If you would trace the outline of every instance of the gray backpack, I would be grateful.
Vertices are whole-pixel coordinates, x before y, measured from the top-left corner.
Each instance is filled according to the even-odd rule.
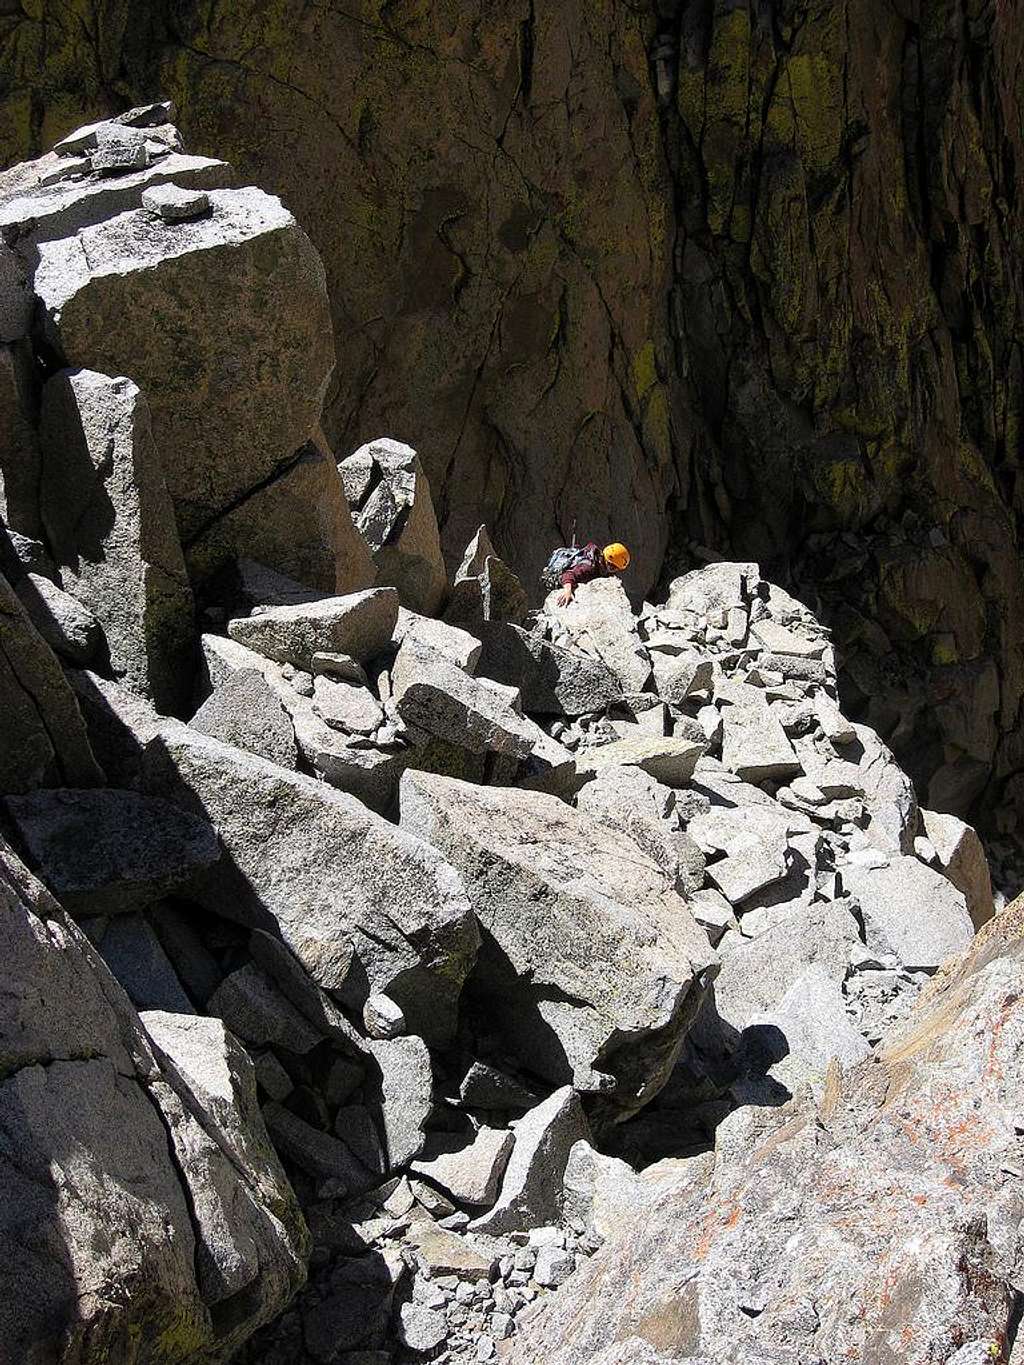
[[[564,573],[578,564],[585,561],[589,562],[589,556],[582,547],[560,547],[553,551],[540,576],[542,586],[549,591],[559,586]]]

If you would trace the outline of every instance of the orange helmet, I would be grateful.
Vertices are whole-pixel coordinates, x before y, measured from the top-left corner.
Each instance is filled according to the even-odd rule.
[[[628,550],[623,544],[616,542],[604,547],[603,554],[606,562],[619,571],[625,570],[630,562],[630,555]]]

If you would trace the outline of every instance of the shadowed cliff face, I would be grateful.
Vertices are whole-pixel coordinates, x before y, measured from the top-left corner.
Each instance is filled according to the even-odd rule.
[[[486,519],[501,550],[529,575],[571,530],[626,540],[636,554],[631,589],[689,563],[688,539],[763,565],[822,610],[837,630],[850,709],[888,736],[933,808],[1015,804],[1024,745],[1019,715],[1024,637],[1017,552],[1021,278],[1014,168],[1021,157],[1021,33],[1007,4],[968,0],[882,5],[585,0],[501,0],[501,4],[373,0],[158,0],[33,0],[22,8],[0,3],[0,154],[6,162],[37,151],[78,122],[161,93],[174,99],[188,144],[230,157],[244,174],[281,193],[320,248],[328,270],[339,358],[324,424],[340,456],[383,431],[417,445],[432,483],[449,560]]]

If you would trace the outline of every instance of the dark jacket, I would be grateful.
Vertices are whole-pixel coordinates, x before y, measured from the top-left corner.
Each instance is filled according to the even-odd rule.
[[[582,549],[582,557],[578,563],[564,573],[560,580],[563,586],[575,587],[596,577],[610,576],[611,572],[606,565],[601,549],[595,542],[588,542]]]

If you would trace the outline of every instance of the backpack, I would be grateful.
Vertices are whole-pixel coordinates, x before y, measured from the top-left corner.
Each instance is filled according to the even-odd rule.
[[[552,553],[540,576],[541,585],[549,591],[560,585],[562,575],[567,571],[583,561],[588,561],[589,557],[583,547],[558,547]]]

